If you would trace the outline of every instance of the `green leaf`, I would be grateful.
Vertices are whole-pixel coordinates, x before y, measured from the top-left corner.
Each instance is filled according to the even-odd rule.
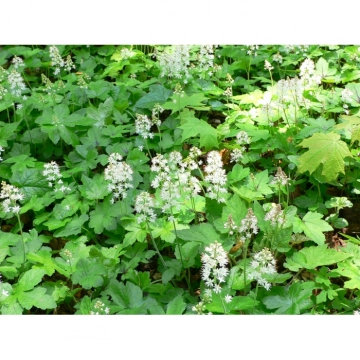
[[[248,167],[244,168],[243,166],[239,164],[235,164],[235,165],[232,169],[227,175],[229,184],[232,184],[237,182],[245,178],[249,175],[250,171],[250,170]]]
[[[96,175],[92,178],[87,177],[86,175],[82,175],[81,181],[84,184],[79,186],[79,189],[82,195],[83,196],[89,200],[97,200],[102,199],[107,195],[109,194],[108,187],[108,183],[103,176],[99,174],[94,174]]]
[[[38,287],[34,289],[34,290],[26,292],[22,292],[22,293],[18,295],[18,300],[22,307],[28,310],[29,310],[34,306],[41,309],[45,310],[46,309],[51,309],[56,307],[56,303],[52,297],[50,295],[46,294],[46,289],[41,287]]]
[[[235,296],[229,304],[226,304],[226,306],[230,309],[228,310],[234,311],[247,310],[252,309],[252,308],[254,305],[254,300],[252,299],[248,296]]]
[[[295,282],[289,287],[273,287],[271,291],[272,295],[264,297],[262,301],[268,309],[277,309],[274,314],[292,314],[290,315],[301,314],[305,310],[313,306],[313,302],[310,298],[312,294],[312,289],[303,288],[303,284],[299,282]]]
[[[273,193],[273,190],[268,186],[269,178],[268,174],[268,170],[264,170],[259,173],[257,173],[253,179],[249,179],[248,183],[245,187],[257,194],[265,195],[269,195]]]
[[[301,249],[301,250],[293,254],[292,257],[288,258],[284,264],[284,266],[292,271],[297,271],[303,268],[308,269],[315,269],[316,267],[338,263],[352,256],[353,255],[341,252],[334,249],[329,249],[326,244],[318,246],[313,246]]]
[[[184,115],[181,117],[187,121],[182,125],[179,128],[183,130],[182,137],[183,142],[188,139],[192,137],[197,137],[200,133],[200,146],[204,146],[208,150],[218,147],[217,133],[216,129],[203,120],[200,120],[195,117],[193,111],[184,111]]]
[[[116,229],[117,223],[115,217],[118,217],[117,208],[112,206],[108,202],[104,202],[96,205],[95,209],[90,214],[90,219],[89,226],[94,229],[95,233],[98,234],[102,233],[104,229],[111,231]]]
[[[108,98],[105,102],[100,104],[98,109],[88,107],[87,110],[87,116],[91,119],[95,120],[96,121],[94,125],[95,127],[99,127],[101,128],[105,125],[105,121],[112,113],[114,104],[112,98]]]
[[[169,101],[161,106],[165,109],[172,110],[173,113],[180,111],[186,107],[188,107],[192,108],[196,110],[209,110],[209,107],[205,106],[202,102],[207,99],[205,95],[201,93],[196,93],[189,96],[186,94],[178,99],[178,95],[174,95],[170,98],[176,101],[175,102],[171,101]]]
[[[346,143],[340,140],[340,135],[332,132],[332,133],[323,134],[319,133],[314,134],[311,138],[303,140],[299,145],[305,148],[309,148],[309,150],[299,157],[300,164],[297,170],[301,173],[308,171],[311,174],[322,165],[322,169],[321,173],[328,182],[335,181],[339,174],[344,173],[345,157],[352,157],[350,152]]]
[[[2,124],[0,127],[0,146],[6,147],[8,146],[7,141],[10,138],[15,134],[15,131],[20,123],[21,122],[13,122],[15,123],[7,124],[2,123]]]
[[[339,264],[338,263],[338,268],[332,272],[337,273],[343,276],[350,278],[350,280],[349,280],[344,283],[344,287],[350,289],[360,289],[360,267],[352,262],[353,261],[349,260],[343,263]]]
[[[76,270],[72,276],[72,280],[74,284],[79,284],[85,289],[96,288],[103,285],[103,278],[106,274],[106,268],[102,265],[98,263],[95,259],[89,259],[81,258],[76,265]]]
[[[1,314],[4,315],[20,315],[23,313],[23,309],[20,305],[15,299],[14,302],[13,302],[9,304],[4,304],[1,308]]]
[[[297,216],[294,220],[293,228],[295,233],[299,233],[303,232],[312,240],[319,245],[325,244],[325,235],[322,233],[325,231],[332,231],[333,229],[327,222],[321,219],[323,215],[319,213],[309,211],[303,218],[301,221]]]
[[[138,100],[135,104],[135,108],[142,108],[149,109],[151,110],[154,106],[154,105],[158,103],[161,104],[165,102],[169,97],[172,93],[172,91],[164,87],[163,85],[159,84],[154,84],[156,85],[151,85],[149,88],[150,92],[145,95]]]
[[[173,300],[168,303],[167,308],[166,314],[169,315],[181,315],[184,311],[186,307],[186,303],[184,301],[182,296],[181,295],[177,295]]]
[[[335,125],[335,121],[332,119],[327,120],[322,117],[318,117],[320,118],[314,119],[310,118],[303,121],[309,125],[307,126],[306,126],[302,129],[301,130],[297,136],[300,140],[301,139],[311,136],[315,133],[328,133],[331,128]]]
[[[12,165],[12,171],[16,171],[20,172],[24,170],[28,167],[30,168],[35,166],[36,160],[36,159],[25,154],[20,154],[22,155],[14,156],[12,157],[3,161],[3,163],[10,163],[15,165]]]
[[[26,169],[20,172],[15,172],[10,179],[10,183],[20,188],[25,194],[26,198],[30,198],[34,195],[39,195],[39,196],[44,194],[49,190],[48,186],[48,182],[39,169]]]
[[[15,289],[16,293],[22,292],[33,289],[42,279],[45,274],[45,270],[41,269],[31,269],[23,273]]]
[[[175,269],[172,268],[168,268],[170,269],[165,270],[163,274],[162,275],[162,282],[165,286],[175,275]]]
[[[57,231],[54,234],[55,237],[66,237],[79,234],[83,229],[82,230],[83,225],[89,218],[90,217],[86,214],[82,214],[84,215],[77,216],[77,215],[72,218],[71,221],[66,224],[65,228]]]
[[[49,250],[40,250],[36,253],[28,253],[27,255],[27,259],[32,262],[36,263],[40,263],[42,265],[36,265],[32,267],[35,269],[41,269],[45,270],[46,274],[50,276],[54,274],[55,270],[58,268],[54,261]]]
[[[124,283],[115,280],[111,280],[109,287],[108,293],[116,304],[121,306],[125,309],[126,308],[135,309],[139,307],[143,304],[143,295],[142,291],[139,287],[128,281],[125,286]]]
[[[208,245],[219,239],[220,235],[216,232],[213,226],[209,223],[203,223],[205,224],[193,225],[189,228],[191,229],[186,229],[177,231],[177,234],[180,239],[188,241],[199,242]]]
[[[183,264],[184,268],[188,268],[194,266],[195,262],[195,258],[196,258],[199,252],[200,244],[197,242],[189,242],[182,245],[181,246],[181,253],[183,261]],[[177,259],[181,259],[178,246],[175,249],[175,255]]]

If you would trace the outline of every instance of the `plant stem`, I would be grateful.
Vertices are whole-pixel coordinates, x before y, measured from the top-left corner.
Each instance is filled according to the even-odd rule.
[[[252,314],[254,314],[255,303],[256,301],[258,290],[258,283],[257,283],[254,296],[254,300],[252,310]]]
[[[166,270],[167,268],[166,264],[160,252],[152,235],[149,224],[148,220],[146,218],[146,223],[148,232],[150,236],[154,247],[163,265]]]
[[[23,249],[23,265],[25,262],[25,252],[26,254],[25,247],[25,243],[23,234],[22,227],[19,214],[17,213],[16,212],[16,216],[19,224],[22,241]]]

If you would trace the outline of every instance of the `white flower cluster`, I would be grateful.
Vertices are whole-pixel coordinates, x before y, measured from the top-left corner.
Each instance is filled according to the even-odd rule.
[[[70,55],[68,55],[66,60],[64,64],[64,69],[68,72],[69,72],[73,69],[77,69],[76,68],[72,60]]]
[[[202,163],[201,159],[200,161],[195,160],[201,155],[201,150],[194,146],[190,149],[188,157],[184,159],[182,164],[180,165],[190,170],[193,170],[198,169]]]
[[[274,69],[274,68],[268,60],[265,60],[265,62],[264,69],[270,71]]]
[[[153,139],[154,135],[151,131],[151,128],[153,124],[151,120],[149,119],[147,115],[140,114],[136,114],[135,125],[135,132],[145,139],[149,138]]]
[[[259,49],[259,46],[257,45],[249,45],[246,47],[250,50],[247,50],[247,54],[250,56],[254,55],[254,57],[257,57],[257,51],[255,51]]]
[[[94,311],[90,311],[90,315],[99,315],[108,314],[110,313],[110,309],[107,307],[105,307],[105,304],[99,300],[95,303],[94,307]]]
[[[271,289],[271,284],[266,280],[263,277],[264,274],[276,274],[276,261],[269,249],[265,248],[254,255],[252,260],[250,264],[249,271],[247,275],[249,280],[256,280],[260,286],[262,286],[267,290]]]
[[[122,156],[117,153],[111,153],[108,160],[108,165],[105,169],[105,180],[111,181],[108,186],[108,190],[113,193],[113,196],[111,202],[112,203],[121,197],[123,199],[127,197],[127,190],[133,187],[132,183],[133,177],[133,171],[131,167],[126,163],[122,161]]]
[[[20,190],[20,189],[12,185],[6,184],[7,183],[3,181],[1,182],[2,188],[0,195],[0,199],[4,199],[2,203],[3,209],[5,213],[11,213],[11,212],[16,214],[20,212],[20,207],[17,203],[17,201],[20,201],[24,199],[24,196]]]
[[[273,61],[278,63],[281,64],[282,64],[283,60],[282,54],[281,56],[279,52],[278,53],[273,55]]]
[[[231,74],[227,73],[226,78],[226,82],[230,83],[228,84],[233,84],[234,83],[234,79],[232,78]]]
[[[236,136],[236,143],[240,145],[249,144],[250,144],[251,140],[251,139],[245,131],[240,131]]]
[[[215,242],[206,247],[205,246],[205,251],[201,256],[201,260],[203,264],[202,271],[202,280],[204,280],[206,287],[210,289],[215,293],[220,293],[222,289],[220,284],[225,282],[225,277],[229,274],[229,270],[225,267],[228,263],[228,259],[227,254],[223,248],[221,244],[216,241]]]
[[[261,110],[268,118],[272,116],[274,112],[275,106],[274,102],[272,100],[272,93],[268,91],[267,91],[263,94],[263,98],[258,101],[258,103],[262,105]],[[269,125],[272,126],[272,124]]]
[[[62,176],[60,172],[60,168],[58,164],[54,161],[52,161],[49,163],[44,164],[44,167],[43,176],[45,176],[48,181],[48,186],[51,187],[55,186],[54,190],[56,191],[60,191],[64,193],[67,191],[71,191],[70,187],[64,185],[62,180],[61,179]]]
[[[136,197],[135,202],[134,210],[138,213],[137,219],[138,223],[143,223],[141,222],[147,221],[154,222],[156,219],[156,215],[154,211],[155,202],[154,201],[153,197],[147,192],[142,192]]]
[[[256,235],[258,233],[259,229],[257,225],[258,221],[251,208],[249,208],[246,217],[241,221],[241,225],[239,229],[238,228],[238,232],[242,234],[240,237],[240,241],[244,242],[252,237],[252,235]]]
[[[290,180],[287,176],[285,172],[280,168],[282,167],[277,167],[277,171],[274,178],[273,179],[270,183],[270,185],[282,185],[284,186],[288,184]]]
[[[13,68],[9,74],[8,76],[8,80],[10,87],[10,92],[15,96],[21,97],[22,91],[26,90],[26,86],[22,77],[20,73],[15,70],[17,69]]]
[[[315,72],[315,65],[313,61],[309,58],[308,58],[303,61],[303,62],[300,67],[300,77],[302,81],[304,87],[308,88],[316,85],[321,84],[321,76]]]
[[[278,97],[278,101],[280,105],[299,102],[303,101],[303,91],[304,89],[302,81],[297,77],[292,78],[288,78],[285,80],[283,79],[277,82],[277,91],[276,93]]]
[[[162,201],[162,212],[172,214],[172,208],[180,209],[180,200],[183,193],[187,198],[197,195],[201,190],[200,182],[197,178],[191,175],[191,170],[198,167],[194,158],[187,159],[183,160],[182,156],[178,151],[174,151],[169,154],[169,159],[166,159],[163,155],[159,154],[152,159],[152,163],[151,170],[157,173],[157,174],[151,184],[154,189],[160,188],[160,197]],[[197,153],[194,149],[191,156],[196,156]],[[168,218],[170,222],[174,219],[172,215]]]
[[[257,226],[258,221],[254,214],[252,209],[250,208],[249,208],[246,216],[241,222],[241,226],[239,227],[236,225],[231,214],[228,217],[228,221],[224,224],[224,228],[228,228],[230,230],[229,233],[230,235],[234,235],[234,232],[241,234],[239,240],[244,243],[247,239],[250,239],[253,234],[255,235],[257,234],[259,230]]]
[[[6,88],[4,88],[1,84],[0,87],[0,101],[4,96],[5,98],[6,93],[8,92]]]
[[[57,90],[55,84],[52,83],[48,77],[47,77],[43,74],[41,74],[42,82],[45,86],[45,89],[43,91],[47,92],[48,95],[52,95],[52,94],[56,93]]]
[[[0,82],[2,82],[8,75],[8,71],[6,70],[1,66],[0,67]]]
[[[228,97],[232,97],[233,95],[232,88],[230,87],[228,87],[223,93],[224,96]]]
[[[65,249],[63,253],[66,258],[67,258],[67,262],[70,263],[73,258],[73,253],[67,249]]]
[[[204,180],[210,184],[207,188],[208,196],[212,199],[217,199],[218,203],[225,202],[224,194],[228,193],[225,187],[227,180],[226,171],[222,168],[223,166],[221,155],[216,151],[211,151],[207,157],[207,164],[204,169],[206,174]]]
[[[212,45],[200,45],[200,50],[198,54],[198,62],[199,70],[202,72],[207,72],[209,76],[212,76],[214,72],[214,58],[215,58],[214,54],[214,50],[216,46]]]
[[[190,62],[190,52],[189,54],[190,46],[188,45],[176,45],[176,46],[157,55],[157,59],[159,62],[161,69],[161,76],[163,77],[167,76],[172,78],[182,79],[182,78],[186,79],[190,78],[189,70]]]
[[[64,67],[65,63],[61,56],[57,47],[55,46],[50,46],[49,53],[50,53],[51,65],[55,67],[54,75],[58,75],[59,74],[62,67]]]
[[[352,91],[349,89],[346,88],[341,91],[341,100],[346,103],[348,102],[348,103],[352,101],[352,96],[354,95]]]
[[[25,65],[24,62],[22,58],[18,57],[15,55],[12,61],[13,64],[15,69],[22,67],[26,66]]]
[[[88,83],[86,82],[91,80],[90,76],[85,73],[81,74],[78,78],[78,80],[77,84],[79,87],[80,88],[87,89],[88,87]]]
[[[205,303],[202,301],[199,302],[199,303],[192,307],[192,311],[196,312],[199,315],[205,315],[206,307]]]
[[[243,158],[243,151],[245,151],[245,148],[243,147],[240,149],[233,149],[231,152],[231,154],[230,163],[235,162],[237,162]]]
[[[154,136],[154,135],[151,131],[152,126],[155,125],[159,127],[161,124],[161,122],[159,118],[159,114],[165,110],[158,104],[156,104],[153,109],[152,112],[152,119],[151,119],[146,115],[140,114],[136,114],[135,125],[135,132],[145,139],[150,138],[151,140]]]
[[[227,221],[224,225],[224,226],[225,229],[229,229],[229,235],[234,235],[234,231],[237,231],[238,227],[233,219],[233,217],[231,213],[228,217]]]
[[[251,139],[245,131],[240,131],[236,136],[236,143],[242,147],[239,149],[233,149],[231,153],[231,158],[230,162],[237,162],[241,159],[243,158],[243,154],[246,150],[247,149],[243,146],[241,145],[250,144],[251,140]]]
[[[302,53],[303,56],[307,56],[307,52],[309,47],[308,45],[284,45],[284,49],[287,54],[291,53],[292,52],[296,54],[298,54]]]
[[[273,226],[282,225],[284,224],[285,220],[285,215],[283,211],[282,209],[281,211],[281,206],[282,205],[273,203],[271,204],[271,208],[265,215],[264,220],[266,221],[270,221]]]
[[[161,125],[160,116],[160,112],[161,114],[164,110],[165,109],[161,107],[160,104],[155,104],[153,109],[152,110],[152,123],[159,127]]]
[[[120,56],[125,60],[132,57],[134,54],[130,49],[126,48],[122,48],[120,51]]]

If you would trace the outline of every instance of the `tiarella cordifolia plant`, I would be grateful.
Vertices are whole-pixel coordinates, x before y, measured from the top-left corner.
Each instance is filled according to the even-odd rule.
[[[5,213],[9,213],[18,214],[21,208],[18,202],[24,200],[24,196],[20,189],[3,181],[1,183],[1,188],[0,199],[3,199],[2,204],[3,210]]]
[[[268,248],[264,248],[264,249],[257,253],[253,255],[251,262],[249,267],[247,276],[249,280],[256,280],[259,285],[264,287],[266,290],[270,290],[271,284],[264,277],[265,274],[276,274],[276,261]]]
[[[209,184],[207,187],[207,192],[208,196],[212,199],[216,199],[220,203],[226,201],[225,196],[227,192],[226,185],[227,180],[225,170],[223,169],[223,165],[222,161],[221,156],[218,152],[213,151],[208,154],[207,159],[207,164],[204,168],[205,176],[204,180]]]
[[[111,153],[108,160],[108,165],[105,170],[105,180],[109,180],[108,189],[111,193],[112,191],[113,196],[111,201],[114,202],[121,198],[121,199],[125,199],[127,196],[127,190],[133,187],[132,183],[133,177],[132,178],[133,171],[130,165],[123,161],[120,161],[123,159],[121,155],[117,153]]]
[[[358,67],[360,58],[358,46],[277,45],[79,46],[0,46],[0,273],[0,314],[7,314],[309,314],[357,314],[360,304],[358,216],[360,188],[359,153],[360,136]]]
[[[201,257],[203,265],[202,270],[202,279],[205,283],[206,287],[212,291],[217,294],[221,292],[221,284],[224,283],[229,271],[226,266],[228,264],[228,260],[227,255],[220,243],[216,242],[206,247],[204,252]]]

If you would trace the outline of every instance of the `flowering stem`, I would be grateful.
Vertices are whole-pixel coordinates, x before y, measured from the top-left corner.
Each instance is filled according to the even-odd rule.
[[[254,300],[252,310],[252,314],[254,314],[255,303],[256,301],[258,290],[258,284],[257,282],[254,296]]]
[[[25,263],[25,245],[24,238],[22,230],[22,227],[19,215],[20,214],[16,213],[16,216],[19,224],[22,241],[23,251],[23,263]]]
[[[245,242],[243,250],[244,267],[244,294],[246,294],[246,264],[247,250],[246,239]]]
[[[220,294],[219,296],[221,300],[224,312],[224,314],[228,315],[228,313],[222,297]]]
[[[150,159],[152,159],[152,155],[151,155],[148,145],[148,143],[147,138],[145,142],[146,148],[150,157]]]
[[[154,247],[163,265],[166,270],[167,268],[167,267],[165,262],[160,252],[152,235],[149,224],[147,219],[146,218],[146,222],[148,233],[149,233]]]
[[[4,98],[6,106],[8,120],[9,124],[11,122],[10,117],[9,111],[7,103],[6,99],[5,101],[5,96]]]
[[[177,233],[175,222],[173,219],[173,224],[176,238],[176,242],[178,247],[181,261],[182,265],[183,269],[184,268],[183,259],[180,245],[179,240]],[[172,214],[172,211],[171,212]]]

